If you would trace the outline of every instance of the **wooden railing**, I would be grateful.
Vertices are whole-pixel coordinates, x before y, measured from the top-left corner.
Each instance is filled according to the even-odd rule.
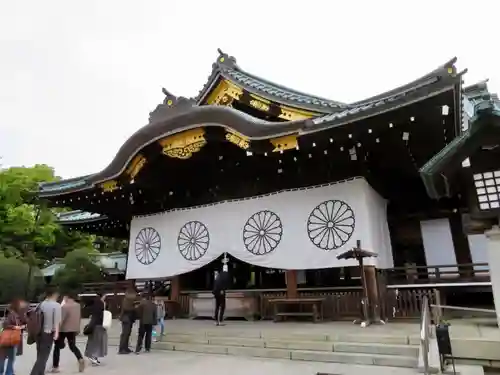
[[[385,276],[387,285],[417,284],[430,284],[468,282],[484,282],[490,281],[489,271],[489,267],[488,263],[475,263],[471,264],[447,265],[425,266],[415,266],[397,267],[389,269],[379,270],[379,273]]]
[[[378,271],[380,304],[383,316],[389,319],[404,318],[418,318],[421,313],[422,303],[425,296],[431,304],[439,304],[441,300],[440,292],[436,288],[441,284],[451,284],[461,282],[482,282],[490,280],[487,262],[474,264],[400,267]],[[328,287],[326,288],[298,288],[298,297],[318,297],[325,298],[324,309],[325,319],[337,320],[342,319],[350,319],[359,317],[361,308],[360,303],[362,294],[361,287]],[[131,281],[120,281],[116,282],[92,283],[84,284],[84,293],[92,294],[98,291],[108,294],[114,294],[113,303],[118,309],[121,302],[120,295],[131,285]],[[238,292],[253,293],[258,297],[258,315],[263,319],[269,319],[272,315],[272,311],[269,305],[269,299],[286,297],[286,289],[264,289],[260,290],[242,290]],[[180,309],[180,316],[188,316],[190,300],[189,294],[194,292],[185,291],[180,293],[178,300]]]
[[[430,303],[439,303],[441,299],[439,290],[431,288],[420,288],[416,289],[405,288],[401,289],[391,289],[387,291],[387,297],[385,301],[387,317],[388,319],[407,318],[417,318],[422,312],[423,300],[427,298]]]
[[[325,298],[324,307],[324,318],[327,320],[333,320],[354,319],[359,317],[361,312],[361,304],[362,292],[361,287],[349,287],[345,288],[299,288],[298,293],[299,297],[318,297]],[[406,288],[400,289],[394,288],[389,290],[384,294],[386,298],[380,301],[386,316],[388,319],[409,318],[417,318],[420,316],[423,298],[427,296],[432,303],[440,302],[439,290],[431,288]],[[260,291],[259,290],[247,291],[257,295],[259,299],[259,309],[258,314],[261,319],[271,319],[274,314],[268,300],[273,299],[286,297],[286,289],[267,289]],[[189,294],[194,292],[183,291],[180,295],[179,300],[181,316],[189,316]]]

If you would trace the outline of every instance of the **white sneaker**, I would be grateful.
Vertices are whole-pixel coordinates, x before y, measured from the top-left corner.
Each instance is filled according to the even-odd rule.
[[[93,357],[88,357],[88,359],[92,365],[96,366],[100,365],[100,363],[97,358]]]

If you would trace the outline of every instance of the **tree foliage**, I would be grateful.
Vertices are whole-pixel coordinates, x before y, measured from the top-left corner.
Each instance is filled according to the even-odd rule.
[[[71,251],[64,258],[62,262],[63,267],[60,268],[55,274],[52,283],[58,287],[62,293],[75,292],[81,291],[81,286],[85,283],[102,281],[103,277],[100,267],[96,264],[95,259],[96,251],[85,248]]]
[[[28,298],[33,298],[40,290],[43,285],[43,279],[39,272],[32,272],[29,283],[29,290],[28,287],[28,282],[29,266],[19,259],[11,257],[7,257],[0,252],[0,303],[8,303],[16,298],[25,297],[28,290]]]
[[[84,248],[92,248],[93,236],[74,232],[69,232],[57,223],[55,214],[57,210],[48,208],[43,202],[36,202],[34,193],[37,189],[39,183],[56,181],[58,179],[55,175],[53,169],[45,165],[36,165],[32,167],[16,167],[0,170],[0,249],[6,256],[22,258],[27,262],[34,262],[34,265],[42,265],[57,257],[64,257],[69,250]]]
[[[58,227],[53,214],[45,205],[34,205],[34,192],[40,182],[57,180],[52,169],[45,165],[37,165],[31,168],[23,167],[14,167],[0,171],[0,247],[6,255],[18,257],[23,255],[27,249],[42,253],[53,245]]]
[[[101,281],[102,277],[99,267],[92,262],[93,243],[97,240],[100,244],[100,252],[123,251],[126,247],[126,241],[100,237],[68,230],[57,223],[56,213],[64,210],[50,208],[43,202],[37,201],[35,193],[40,183],[57,181],[58,179],[52,168],[46,165],[36,165],[32,167],[14,167],[0,170],[0,263],[0,289],[5,290],[4,285],[11,285],[10,292],[14,295],[25,292],[29,274],[34,275],[38,274],[37,268],[41,268],[50,264],[55,258],[64,258],[64,269],[56,274],[55,281],[63,287],[72,289],[84,282]],[[13,277],[11,284],[4,284],[4,275],[9,275]],[[4,271],[2,263],[12,266],[11,271]],[[28,289],[33,290],[34,285],[30,285]]]

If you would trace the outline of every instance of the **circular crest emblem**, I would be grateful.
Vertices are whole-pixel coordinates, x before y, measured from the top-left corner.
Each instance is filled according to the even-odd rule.
[[[265,255],[275,250],[281,241],[283,230],[282,223],[279,217],[273,212],[268,210],[264,210],[256,213],[251,216],[246,223],[243,229],[243,241],[246,248],[249,252],[255,255]]]
[[[207,227],[199,221],[189,221],[180,229],[177,242],[179,251],[184,258],[189,261],[195,261],[201,258],[205,254],[209,247],[210,239],[209,233]]]
[[[355,228],[355,217],[354,212],[348,204],[340,200],[328,200],[318,205],[311,213],[308,219],[307,226],[308,235],[313,244],[317,247],[323,250],[332,250],[337,249],[344,245],[351,237]]]
[[[150,227],[147,227],[140,230],[136,237],[135,242],[135,254],[137,259],[140,263],[144,265],[148,265],[154,262],[157,258],[160,252],[161,248],[161,239],[159,233],[155,229]]]

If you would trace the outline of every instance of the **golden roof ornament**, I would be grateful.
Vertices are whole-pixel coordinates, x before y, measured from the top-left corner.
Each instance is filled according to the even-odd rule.
[[[192,108],[195,104],[194,100],[183,97],[182,96],[178,97],[173,94],[166,89],[162,87],[162,91],[165,97],[162,103],[157,106],[153,111],[149,113],[149,123],[164,121],[176,114],[190,108]]]
[[[217,50],[219,54],[217,61],[217,64],[220,65],[226,65],[232,67],[236,66],[237,65],[236,60],[236,58],[225,53],[219,48]]]

